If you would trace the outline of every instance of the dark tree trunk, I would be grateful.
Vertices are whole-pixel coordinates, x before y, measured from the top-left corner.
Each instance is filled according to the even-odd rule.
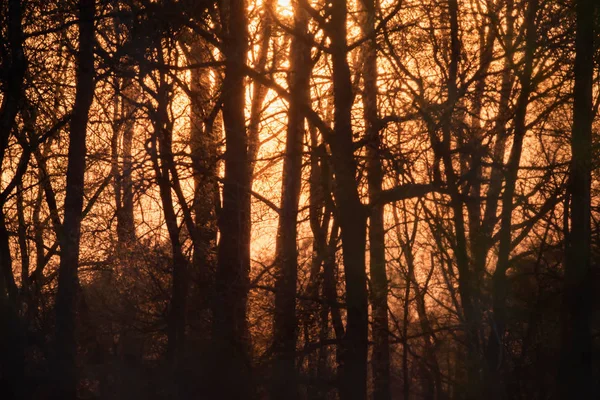
[[[313,257],[311,271],[311,277],[315,275],[314,286],[308,294],[317,297],[319,289],[317,285],[319,281],[317,277],[322,267],[321,280],[321,294],[326,300],[319,311],[318,324],[319,340],[324,343],[329,337],[333,327],[335,338],[341,343],[344,333],[343,323],[340,310],[337,291],[338,271],[336,259],[339,231],[339,226],[333,218],[334,205],[331,193],[332,174],[324,143],[320,143],[317,134],[317,130],[314,126],[310,126],[311,148],[311,157],[309,211],[310,224],[313,235]],[[331,379],[332,372],[329,360],[331,352],[329,346],[321,346],[318,353],[317,366],[312,375],[315,380],[315,384],[310,386],[308,394],[310,399],[321,400],[326,399],[330,388],[322,383]],[[340,346],[336,346],[335,356],[337,363],[341,363],[341,357]]]
[[[572,158],[570,175],[571,213],[571,231],[567,238],[567,245],[562,320],[562,337],[561,360],[559,371],[559,390],[561,399],[593,398],[592,349],[591,319],[592,313],[591,262],[591,193],[593,100],[592,96],[594,61],[594,19],[596,2],[592,0],[577,0],[576,5],[576,40],[575,47],[576,55],[574,69],[575,84],[574,89],[573,122],[571,141]]]
[[[346,330],[342,344],[343,359],[340,368],[340,396],[342,400],[365,399],[367,395],[368,312],[365,253],[366,245],[366,211],[360,199],[358,190],[351,118],[353,99],[351,76],[347,58],[348,51],[347,40],[347,3],[342,1],[334,1],[331,6],[331,19],[329,27],[333,69],[334,113],[334,132],[329,141],[333,170],[335,176],[334,193],[341,232],[346,288],[347,318]]]
[[[363,46],[363,101],[367,146],[367,170],[369,201],[372,205],[369,221],[369,238],[371,306],[372,312],[372,336],[373,340],[372,361],[373,400],[391,400],[390,375],[390,356],[387,297],[388,293],[388,284],[386,267],[385,248],[384,204],[376,201],[381,196],[383,177],[380,148],[381,144],[378,125],[377,82],[377,46],[375,34],[375,22],[376,0],[363,0],[365,14],[362,29],[364,37],[373,37]]]
[[[0,322],[2,326],[0,333],[0,384],[3,389],[3,394],[8,399],[21,399],[24,395],[24,375],[25,371],[24,346],[24,339],[22,323],[17,307],[17,289],[12,272],[12,261],[9,243],[9,234],[5,227],[6,222],[4,212],[0,208],[0,261],[2,268],[0,279]]]
[[[266,87],[257,81],[252,82],[253,91],[250,106],[250,118],[247,131],[248,143],[248,156],[250,163],[249,172],[251,181],[253,178],[258,153],[260,149],[260,131],[261,117],[263,114],[263,105],[268,91]],[[260,40],[260,48],[258,52],[257,62],[254,69],[261,74],[265,74],[269,55],[273,24],[272,17],[274,2],[273,0],[264,0],[262,7],[262,14],[261,18],[262,32],[262,36]],[[276,57],[274,52],[271,57]]]
[[[502,198],[502,205],[499,247],[497,265],[492,277],[493,295],[493,325],[488,339],[486,353],[487,362],[486,381],[487,395],[492,398],[503,399],[507,396],[505,386],[502,382],[502,354],[504,350],[504,336],[506,328],[507,318],[506,302],[508,294],[508,284],[506,275],[509,265],[510,254],[512,249],[512,217],[514,206],[513,201],[521,158],[524,138],[527,130],[526,125],[526,112],[532,87],[533,58],[536,45],[536,27],[535,22],[538,5],[537,0],[530,0],[527,10],[525,22],[526,35],[523,73],[521,75],[521,90],[517,102],[515,114],[513,143],[506,168],[505,179],[505,186]]]
[[[23,196],[23,184],[18,184],[16,189],[17,191],[17,201],[18,231],[18,237],[21,260],[21,284],[22,296],[26,297],[28,292],[30,261],[29,245],[27,234],[27,224],[25,218],[25,204]]]
[[[513,0],[507,0],[505,6],[506,20],[506,33],[504,37],[504,46],[507,50],[504,59],[497,118],[494,122],[494,129],[496,137],[491,156],[494,163],[490,170],[490,175],[487,193],[487,198],[479,235],[480,239],[476,245],[480,248],[475,250],[475,270],[483,275],[487,255],[493,244],[492,236],[494,229],[503,182],[504,157],[506,148],[507,131],[506,126],[509,112],[511,93],[515,79],[511,69],[514,62],[514,18],[513,13],[514,7]]]
[[[11,0],[6,3],[2,3],[1,8],[6,7],[7,15],[6,37],[7,41],[0,59],[0,78],[2,78],[2,101],[0,105],[0,168],[2,167],[12,131],[15,125],[15,120],[22,105],[24,95],[23,86],[27,63],[23,48],[22,8],[20,0]],[[12,261],[9,244],[9,237],[5,223],[4,206],[8,193],[3,192],[0,201],[0,308],[0,322],[4,317],[8,317],[8,311],[9,303],[16,307],[17,301],[17,290],[12,270]]]
[[[86,162],[86,133],[90,109],[94,95],[94,26],[95,0],[80,0],[78,4],[79,18],[79,42],[76,60],[77,64],[76,81],[76,95],[70,127],[66,193],[64,211],[64,220],[60,239],[61,255],[58,280],[58,291],[56,301],[56,390],[54,394],[55,399],[70,400],[76,398],[78,378],[76,357],[77,353],[76,336],[76,306],[78,286],[78,274],[80,235],[84,193],[84,177]]]
[[[199,330],[210,333],[210,302],[213,296],[215,270],[216,266],[217,214],[219,200],[218,173],[218,144],[222,134],[221,129],[221,121],[216,119],[219,114],[215,113],[217,109],[211,100],[210,70],[200,69],[192,69],[191,74],[190,119],[191,123],[190,132],[190,143],[194,182],[194,193],[193,212],[197,235],[193,243],[193,266],[190,276],[194,278],[196,285],[193,295],[196,303],[199,319],[196,323]],[[209,49],[195,43],[191,45],[192,62],[199,63],[207,60]],[[201,335],[197,339],[207,339],[208,335],[204,336],[202,332],[197,332]]]
[[[273,366],[273,383],[271,399],[297,399],[299,394],[295,366],[295,355],[297,335],[296,304],[296,295],[298,260],[297,243],[297,221],[301,184],[303,141],[305,130],[305,120],[302,108],[310,105],[310,80],[311,70],[310,47],[306,45],[304,36],[308,28],[308,15],[298,4],[295,8],[295,33],[291,45],[289,81],[291,97],[290,102],[283,169],[281,209],[276,244],[276,259],[275,304],[273,348],[275,360]]]
[[[169,97],[166,83],[161,75],[161,81],[157,91],[157,107],[153,122],[158,144],[154,140],[151,155],[157,181],[167,229],[171,243],[172,257],[172,284],[171,299],[167,323],[167,355],[176,368],[184,355],[185,343],[186,311],[188,284],[187,273],[188,267],[186,258],[184,254],[180,238],[180,231],[172,193],[177,177],[173,175],[174,170],[172,148],[172,133],[173,125],[169,118],[168,111]]]
[[[225,172],[223,190],[223,205],[219,218],[220,237],[217,254],[217,268],[215,280],[215,300],[213,306],[213,336],[215,356],[214,378],[212,383],[215,388],[214,394],[225,400],[248,399],[253,397],[251,377],[251,362],[247,313],[247,304],[249,285],[250,253],[250,182],[248,147],[245,120],[245,93],[244,70],[248,45],[246,2],[242,0],[230,0],[220,3],[220,8],[223,33],[223,51],[225,58],[225,75],[223,85],[223,116],[225,128],[226,151],[224,156],[225,162]]]
[[[118,88],[115,98],[115,107],[113,135],[111,146],[113,185],[115,193],[118,251],[120,257],[125,257],[136,239],[134,220],[132,171],[132,143],[135,125],[135,107],[127,97],[135,98],[136,94],[132,89],[132,83],[130,79],[121,80],[117,79],[115,84]]]
[[[459,25],[459,5],[457,0],[448,0],[448,7],[450,27],[450,58],[447,84],[448,96],[446,101],[442,124],[442,142],[437,137],[437,133],[433,133],[432,137],[435,147],[440,148],[449,191],[451,197],[450,204],[455,232],[455,241],[453,245],[458,273],[458,291],[460,295],[461,309],[465,322],[466,350],[467,389],[465,395],[468,400],[476,400],[480,398],[483,387],[482,377],[480,371],[482,361],[480,332],[481,316],[478,305],[479,289],[476,284],[474,272],[471,267],[465,226],[463,194],[459,185],[459,178],[454,169],[452,154],[452,129],[454,110],[459,100],[458,85],[458,70],[460,58],[461,47]]]
[[[322,182],[322,169],[319,164],[322,155],[319,153],[320,146],[316,128],[309,126],[311,154],[310,152],[309,204],[309,219],[312,236],[312,250],[310,280],[308,291],[309,296],[318,296],[322,280],[321,271],[326,257],[327,245],[327,234],[331,217],[331,210],[324,210],[325,203],[324,188]],[[327,359],[329,355],[329,349],[325,345],[319,349],[315,362],[309,366],[309,374],[314,382],[307,389],[307,396],[312,399],[324,400],[325,392],[319,382],[325,378],[328,370]],[[329,334],[329,309],[328,304],[324,303],[318,313],[318,318],[305,318],[314,324],[310,327],[318,329],[318,336],[320,341],[325,341]]]

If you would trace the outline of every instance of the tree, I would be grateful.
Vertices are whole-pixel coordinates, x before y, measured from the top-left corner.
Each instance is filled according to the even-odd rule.
[[[595,20],[595,2],[582,0],[575,2],[576,24],[574,79],[573,124],[571,138],[571,163],[569,192],[571,197],[570,211],[571,229],[566,239],[567,243],[562,321],[561,363],[559,373],[561,398],[584,397],[590,396],[594,392],[592,373],[592,357],[591,309],[593,302],[591,282],[591,190],[592,156],[593,91]]]
[[[356,177],[356,163],[354,159],[353,131],[351,117],[354,96],[347,56],[348,51],[347,38],[347,4],[341,1],[331,2],[331,19],[328,32],[331,42],[334,102],[334,131],[332,136],[327,138],[330,147],[334,178],[334,193],[341,232],[346,289],[347,315],[346,331],[342,343],[342,363],[340,367],[340,396],[342,400],[365,399],[367,394],[368,311],[365,252],[366,248],[366,211],[360,199]]]
[[[291,94],[286,136],[286,143],[283,166],[281,204],[278,228],[275,261],[276,265],[274,330],[273,335],[275,358],[273,365],[273,378],[272,399],[297,399],[299,394],[295,362],[295,355],[297,336],[296,298],[298,263],[297,238],[297,223],[299,202],[301,190],[303,144],[305,135],[305,119],[302,107],[310,105],[310,90],[311,60],[310,47],[305,44],[309,20],[306,12],[297,2],[294,6],[295,35],[292,39],[290,54],[291,61],[288,80]]]
[[[0,382],[7,388],[6,393],[9,398],[16,398],[23,395],[24,353],[22,338],[21,323],[19,319],[19,312],[17,287],[14,279],[12,258],[4,208],[8,196],[15,186],[20,186],[18,173],[13,179],[13,184],[1,191],[0,202],[0,322],[5,328],[0,340],[2,356],[0,356]],[[23,47],[22,8],[21,2],[17,0],[11,0],[6,5],[2,2],[0,10],[1,15],[6,22],[7,28],[6,36],[3,40],[0,72],[2,92],[2,100],[0,106],[0,169],[2,169],[10,139],[16,126],[16,118],[23,104],[24,96],[24,81],[27,65]]]
[[[373,204],[369,218],[369,243],[371,295],[373,350],[372,365],[374,400],[391,400],[390,381],[390,359],[388,305],[387,301],[388,291],[388,281],[386,267],[385,246],[384,205],[378,201],[382,191],[383,175],[381,157],[381,144],[379,124],[377,90],[377,40],[375,28],[376,1],[363,0],[364,12],[362,27],[364,37],[369,38],[364,45],[363,66],[363,100],[365,127],[365,136],[367,143],[367,171],[369,187],[369,203]]]
[[[59,270],[58,291],[56,301],[56,378],[57,386],[53,395],[57,399],[75,399],[77,395],[77,374],[76,311],[79,286],[77,273],[79,264],[80,233],[84,195],[84,182],[86,159],[86,135],[90,108],[94,97],[94,80],[95,76],[94,61],[95,33],[94,25],[95,15],[95,0],[80,0],[78,4],[79,26],[79,40],[76,61],[77,65],[75,101],[70,125],[68,161],[64,219],[60,236],[61,257]]]
[[[252,393],[249,334],[247,320],[247,299],[249,287],[250,253],[250,183],[248,145],[244,112],[245,104],[245,86],[244,82],[246,58],[248,43],[246,4],[245,0],[232,0],[219,3],[222,26],[223,42],[222,52],[225,58],[225,75],[222,87],[223,95],[223,104],[222,108],[226,142],[224,179],[222,197],[222,207],[218,224],[220,232],[217,255],[217,267],[215,281],[215,300],[213,304],[213,336],[215,355],[215,393],[224,399],[250,398]],[[233,386],[228,382],[237,382]]]

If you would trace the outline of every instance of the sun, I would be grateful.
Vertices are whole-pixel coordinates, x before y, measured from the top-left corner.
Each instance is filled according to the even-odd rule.
[[[293,16],[293,8],[292,1],[294,0],[277,0],[276,11],[277,15],[282,18],[292,18]]]

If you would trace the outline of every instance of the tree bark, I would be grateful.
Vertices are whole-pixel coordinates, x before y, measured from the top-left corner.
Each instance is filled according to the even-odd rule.
[[[57,385],[54,395],[56,399],[70,400],[76,398],[78,378],[76,357],[77,353],[76,336],[76,308],[78,285],[78,275],[80,236],[84,191],[84,178],[86,162],[86,134],[90,109],[94,95],[94,53],[95,37],[94,28],[95,0],[80,0],[78,4],[79,18],[79,42],[76,60],[77,64],[76,79],[76,95],[70,127],[66,193],[64,211],[64,220],[60,239],[61,255],[58,280],[58,291],[56,301],[56,381]]]
[[[244,72],[248,47],[246,4],[245,0],[228,0],[220,3],[220,8],[223,36],[223,52],[225,59],[225,75],[223,85],[223,117],[225,128],[226,151],[224,156],[225,162],[225,172],[223,188],[223,206],[219,218],[220,236],[217,255],[217,268],[215,282],[216,299],[213,305],[213,336],[215,356],[215,366],[213,383],[218,390],[214,394],[225,400],[248,399],[253,397],[250,350],[247,314],[247,304],[249,285],[250,255],[250,184],[248,142],[245,120],[245,95]]]
[[[362,29],[364,37],[371,37],[363,47],[363,116],[365,124],[367,147],[367,162],[366,166],[368,183],[369,202],[372,206],[369,218],[369,240],[371,305],[372,313],[372,335],[373,341],[372,362],[373,400],[391,400],[390,373],[390,354],[387,297],[388,291],[385,250],[384,204],[376,200],[381,196],[382,189],[383,175],[380,150],[381,145],[377,99],[377,46],[375,33],[375,24],[376,0],[363,0],[364,14],[362,25]]]
[[[111,145],[112,171],[114,180],[113,185],[115,193],[118,250],[120,256],[124,256],[136,239],[133,200],[132,167],[132,143],[135,125],[135,108],[127,97],[135,98],[136,94],[132,89],[132,81],[128,79],[116,79],[115,85],[118,89],[115,95],[113,136]]]
[[[483,378],[480,373],[482,360],[480,331],[481,317],[478,306],[479,288],[476,284],[475,275],[471,267],[465,225],[463,194],[459,185],[459,179],[454,168],[452,156],[452,129],[454,110],[459,99],[458,84],[458,71],[461,49],[459,26],[459,5],[457,0],[448,0],[448,7],[450,31],[450,59],[448,71],[447,89],[448,93],[444,113],[442,117],[442,142],[437,137],[437,133],[433,132],[431,136],[434,142],[434,150],[438,147],[447,179],[447,184],[450,194],[450,206],[452,210],[452,218],[455,231],[455,241],[453,245],[458,273],[458,289],[465,326],[466,348],[467,392],[464,396],[469,400],[476,400],[480,398],[483,388]]]
[[[7,44],[5,48],[9,51],[2,52],[1,63],[2,69],[0,70],[2,81],[2,101],[0,105],[0,170],[3,165],[5,155],[19,109],[22,105],[24,94],[23,87],[27,63],[24,52],[23,45],[22,9],[20,0],[9,0],[7,4]],[[16,307],[17,301],[16,297],[17,293],[12,270],[12,260],[10,252],[9,237],[5,223],[4,209],[5,201],[7,196],[3,196],[0,206],[0,305],[0,318],[8,317],[8,312],[9,303]]]
[[[248,128],[248,155],[250,162],[249,172],[251,181],[253,178],[258,153],[260,149],[260,129],[261,117],[263,113],[263,104],[269,89],[257,81],[252,82],[252,96],[250,104],[250,118]],[[273,25],[272,17],[274,0],[265,0],[262,6],[262,16],[261,21],[263,26],[259,52],[255,69],[258,73],[262,74],[266,73],[267,62],[269,61],[269,54]],[[272,54],[274,64],[275,54]]]
[[[199,327],[208,333],[210,329],[210,306],[213,295],[216,258],[217,230],[217,213],[219,201],[218,172],[218,144],[222,134],[220,121],[217,112],[218,108],[212,103],[211,98],[210,70],[196,68],[191,70],[190,123],[190,139],[191,157],[194,181],[194,195],[193,210],[197,236],[193,242],[193,255],[191,276],[195,277],[196,287],[194,294],[199,312]],[[193,42],[190,52],[194,63],[199,63],[207,60],[209,49]]]
[[[185,342],[186,311],[188,286],[188,263],[184,254],[180,238],[180,231],[172,193],[173,186],[177,179],[173,174],[172,133],[173,125],[169,118],[168,111],[169,97],[166,83],[161,75],[161,81],[157,90],[157,108],[154,113],[153,122],[156,140],[152,142],[151,156],[157,181],[168,233],[171,244],[172,256],[172,291],[167,323],[167,356],[175,366],[175,371],[184,354]]]
[[[334,132],[329,141],[333,169],[335,177],[334,192],[341,233],[346,288],[347,318],[346,330],[342,344],[343,359],[340,368],[340,398],[344,400],[365,399],[367,395],[368,310],[365,252],[366,248],[366,211],[360,199],[356,177],[356,168],[351,117],[353,101],[352,84],[347,57],[348,52],[347,39],[347,5],[345,1],[334,1],[331,5],[331,18],[329,28],[333,71],[334,111]]]
[[[591,0],[577,0],[576,5],[576,31],[574,76],[575,80],[571,148],[572,153],[570,177],[571,211],[571,231],[567,238],[567,256],[565,268],[562,320],[562,333],[561,362],[559,370],[559,391],[561,399],[586,398],[594,397],[591,319],[592,315],[591,258],[591,188],[593,103],[592,96],[594,61],[594,40],[595,36],[594,21],[596,1]]]
[[[290,52],[290,62],[289,83],[291,96],[289,109],[285,151],[283,165],[281,210],[276,241],[275,309],[273,346],[275,359],[273,365],[273,385],[270,399],[297,399],[299,394],[295,362],[295,355],[297,335],[296,304],[296,293],[298,264],[297,239],[297,222],[301,185],[303,141],[305,130],[305,122],[303,107],[310,106],[310,80],[311,70],[310,47],[306,45],[304,36],[308,29],[308,15],[297,3],[294,8],[295,29],[296,33],[292,40]]]
[[[513,144],[506,168],[505,188],[502,197],[502,205],[499,247],[497,264],[492,278],[493,316],[491,330],[488,340],[486,352],[487,363],[486,380],[486,387],[491,398],[504,399],[507,395],[502,380],[502,370],[504,345],[503,343],[507,320],[506,302],[508,295],[508,284],[506,275],[509,265],[510,255],[512,248],[512,215],[514,207],[513,201],[521,158],[524,138],[526,133],[526,113],[532,88],[533,57],[536,45],[536,28],[535,21],[537,13],[538,4],[537,0],[529,0],[525,22],[526,36],[524,62],[524,68],[521,78],[521,89],[517,102],[515,115]]]

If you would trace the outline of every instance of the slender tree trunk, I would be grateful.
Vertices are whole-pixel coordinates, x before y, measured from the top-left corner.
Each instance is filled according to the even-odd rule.
[[[94,94],[94,28],[95,0],[80,0],[78,4],[79,18],[79,42],[77,55],[76,88],[75,102],[70,126],[66,194],[64,210],[64,221],[60,239],[61,255],[58,280],[58,291],[56,301],[56,380],[57,386],[54,395],[56,399],[69,400],[76,398],[78,379],[76,357],[77,353],[76,336],[76,308],[78,284],[78,273],[80,236],[84,191],[84,177],[86,162],[86,133],[90,109]]]
[[[504,349],[503,343],[507,320],[506,300],[508,295],[508,283],[506,277],[512,245],[512,215],[514,207],[513,200],[522,152],[523,142],[526,132],[526,113],[532,88],[533,57],[536,44],[536,30],[535,21],[538,5],[537,0],[530,0],[525,21],[526,35],[524,66],[521,81],[521,91],[518,98],[514,124],[515,124],[513,142],[506,170],[505,188],[502,197],[501,225],[499,234],[500,239],[497,264],[492,278],[493,292],[493,317],[491,331],[488,341],[486,353],[487,361],[486,385],[489,395],[493,398],[504,399],[507,395],[505,387],[502,383],[502,356]]]
[[[319,339],[323,342],[329,338],[331,329],[329,323],[331,314],[331,324],[336,340],[341,341],[344,334],[343,323],[337,297],[337,268],[336,255],[338,243],[339,227],[337,223],[333,218],[333,201],[330,194],[332,178],[324,143],[319,143],[316,127],[310,125],[311,147],[311,159],[309,209],[309,215],[311,230],[313,234],[313,265],[311,269],[311,275],[318,275],[322,265],[321,294],[326,299],[319,313]],[[320,346],[318,357],[317,368],[313,375],[316,379],[316,384],[310,387],[309,398],[320,399],[326,399],[329,389],[322,383],[331,379],[330,350],[327,346]],[[336,346],[336,362],[341,364],[340,346]],[[318,296],[318,289],[315,282],[315,287],[309,294]]]
[[[27,296],[29,279],[30,257],[27,234],[27,224],[25,218],[25,204],[23,194],[23,184],[18,184],[16,189],[17,191],[17,202],[18,232],[18,238],[21,260],[21,287],[23,296]]]
[[[3,81],[3,95],[2,102],[0,106],[0,166],[2,165],[15,119],[22,104],[23,94],[23,83],[27,64],[24,53],[23,48],[22,9],[20,0],[8,0],[7,24],[8,54],[3,55],[2,75]]]
[[[576,5],[576,39],[575,48],[576,54],[574,70],[575,81],[574,92],[573,121],[571,144],[572,155],[570,177],[571,209],[571,231],[567,239],[568,244],[566,261],[562,321],[562,335],[561,364],[559,370],[559,389],[561,399],[588,398],[594,397],[591,324],[592,308],[593,304],[591,282],[591,193],[593,104],[592,97],[594,62],[594,40],[595,36],[594,21],[596,1],[590,0],[577,0]]]
[[[450,59],[447,84],[448,96],[446,103],[445,115],[443,115],[442,134],[443,139],[440,143],[435,132],[432,136],[440,149],[451,199],[450,204],[455,232],[454,250],[458,272],[458,277],[461,306],[465,324],[467,355],[465,362],[467,371],[467,392],[464,396],[469,400],[476,400],[480,398],[483,387],[482,377],[480,373],[481,363],[481,351],[480,328],[481,315],[478,308],[479,288],[476,284],[474,271],[472,270],[469,256],[463,209],[464,204],[463,197],[459,185],[459,180],[455,171],[452,158],[452,125],[455,106],[459,100],[458,85],[458,71],[461,48],[458,16],[459,12],[459,6],[457,0],[448,0],[448,7],[450,27]]]
[[[223,207],[219,219],[220,238],[217,255],[217,268],[215,280],[216,299],[213,305],[213,336],[215,356],[214,383],[216,390],[214,394],[225,400],[248,399],[253,397],[250,348],[247,315],[247,304],[249,285],[250,255],[250,182],[248,147],[245,119],[245,95],[244,70],[248,45],[248,38],[245,0],[229,0],[219,3],[223,28],[223,51],[225,58],[225,76],[223,84],[223,116],[225,128],[226,151],[225,156],[225,172],[223,190]]]
[[[427,394],[426,399],[432,399],[443,400],[445,397],[444,389],[442,385],[441,370],[436,352],[436,338],[427,314],[425,299],[427,292],[426,288],[421,289],[415,271],[416,267],[413,246],[418,227],[420,223],[419,218],[415,218],[411,233],[406,226],[404,236],[406,240],[402,239],[400,218],[398,214],[397,207],[393,207],[394,224],[396,228],[396,235],[401,246],[402,251],[406,263],[407,273],[407,287],[412,285],[414,293],[414,299],[424,342],[423,369],[427,371],[429,380],[424,385],[431,385],[427,389]],[[407,221],[406,204],[403,204],[403,216],[405,221]],[[433,253],[431,260],[432,269],[435,264]],[[417,211],[415,207],[415,215]]]
[[[2,82],[2,101],[0,105],[0,169],[2,168],[6,152],[18,112],[22,106],[24,94],[23,86],[27,64],[23,47],[22,9],[20,0],[10,0],[6,3],[3,2],[1,6],[7,8],[7,20],[6,33],[7,43],[5,47],[6,51],[2,56],[2,65],[0,71]],[[9,238],[3,209],[8,193],[3,193],[0,203],[0,320],[17,310],[8,311],[9,303],[16,307],[17,301],[17,290],[12,270],[12,257],[10,253]]]
[[[136,94],[132,91],[132,83],[130,79],[122,80],[117,79],[115,83],[119,91],[115,94],[113,138],[111,142],[113,183],[115,194],[118,250],[121,256],[125,256],[127,251],[131,250],[130,246],[134,243],[136,238],[134,220],[132,173],[132,143],[135,124],[135,108],[127,98],[121,98],[121,94],[135,98]]]
[[[210,329],[210,304],[213,294],[216,257],[217,225],[217,213],[219,198],[219,190],[217,178],[218,152],[218,143],[222,134],[220,122],[217,118],[216,108],[211,100],[210,70],[194,68],[191,72],[191,78],[190,117],[191,121],[190,134],[190,143],[194,183],[194,200],[193,204],[194,222],[198,234],[193,243],[193,255],[191,276],[195,276],[196,286],[195,293],[199,315],[198,326],[208,333]],[[191,46],[192,61],[198,63],[206,61],[209,50],[194,42]]]
[[[391,400],[390,375],[390,355],[387,296],[388,290],[385,249],[384,204],[377,201],[382,191],[383,176],[380,151],[381,141],[379,134],[377,94],[377,46],[375,34],[375,24],[376,0],[363,0],[364,11],[365,15],[362,24],[362,29],[364,37],[373,37],[363,45],[363,105],[364,109],[363,116],[365,121],[367,146],[367,170],[369,202],[373,204],[369,218],[369,240],[371,304],[372,312],[372,335],[373,341],[372,362],[373,400]]]
[[[168,108],[169,99],[166,84],[161,76],[161,81],[157,90],[157,107],[153,123],[158,145],[153,141],[151,155],[157,181],[167,229],[171,243],[173,269],[172,270],[172,285],[171,300],[167,324],[167,356],[173,363],[176,369],[184,355],[185,341],[186,311],[188,282],[187,275],[188,266],[186,258],[184,254],[180,238],[180,231],[172,193],[173,184],[177,178],[171,175],[173,170],[172,137],[173,123],[169,121]]]
[[[329,142],[333,169],[335,177],[334,193],[341,232],[346,288],[347,318],[346,330],[342,344],[343,359],[340,368],[340,396],[342,400],[365,399],[367,395],[368,310],[365,255],[366,243],[366,211],[360,200],[356,178],[356,168],[351,117],[353,98],[351,77],[347,57],[348,50],[347,41],[347,5],[345,1],[333,1],[331,9],[330,33],[333,71],[334,110],[334,132]]]
[[[296,375],[295,356],[297,333],[296,306],[296,295],[298,260],[297,243],[297,221],[301,184],[303,141],[305,130],[305,120],[302,108],[310,105],[310,47],[306,45],[304,36],[308,29],[308,15],[297,3],[294,8],[296,37],[291,38],[289,84],[291,94],[283,167],[281,208],[276,245],[276,259],[275,304],[273,348],[275,360],[273,366],[273,385],[270,399],[297,399],[299,394]]]
[[[503,173],[507,134],[506,125],[508,118],[511,94],[515,78],[512,73],[514,47],[513,38],[514,33],[513,0],[507,0],[505,5],[506,23],[506,33],[504,39],[504,46],[507,50],[504,59],[498,109],[498,114],[494,123],[495,141],[492,152],[493,164],[490,171],[490,181],[488,185],[487,196],[483,218],[480,228],[480,240],[478,244],[479,250],[475,252],[476,256],[475,265],[476,271],[484,272],[487,255],[493,244],[492,236],[497,217],[498,205],[504,177]]]
[[[263,113],[263,104],[267,94],[267,87],[255,81],[252,85],[252,96],[250,106],[250,118],[248,128],[248,155],[250,162],[249,172],[251,181],[252,181],[258,153],[260,148],[260,124]],[[258,57],[255,69],[258,73],[266,73],[267,62],[269,61],[269,54],[273,25],[272,17],[274,0],[264,0],[262,7],[262,16],[261,20],[262,26],[262,36],[260,42],[260,48],[258,52]],[[271,57],[275,57],[274,53]]]
[[[0,208],[0,262],[3,269],[0,279],[0,322],[2,326],[0,333],[0,384],[3,389],[3,394],[9,399],[19,399],[24,397],[24,376],[25,372],[24,341],[22,322],[17,310],[17,298],[18,294],[12,271],[12,258],[10,250],[9,234],[6,228],[6,222],[4,212]]]
[[[470,250],[473,260],[475,279],[478,284],[484,280],[487,252],[487,239],[485,235],[486,229],[482,229],[482,203],[483,168],[482,164],[484,152],[483,138],[485,132],[482,123],[482,115],[487,76],[491,64],[496,36],[496,29],[489,29],[486,34],[484,25],[479,33],[480,38],[479,65],[481,75],[475,86],[472,104],[471,134],[468,138],[471,151],[469,158],[469,173],[472,177],[470,181],[470,198],[467,204],[467,210],[469,222],[469,228]],[[500,8],[495,8],[493,12],[497,12]]]

